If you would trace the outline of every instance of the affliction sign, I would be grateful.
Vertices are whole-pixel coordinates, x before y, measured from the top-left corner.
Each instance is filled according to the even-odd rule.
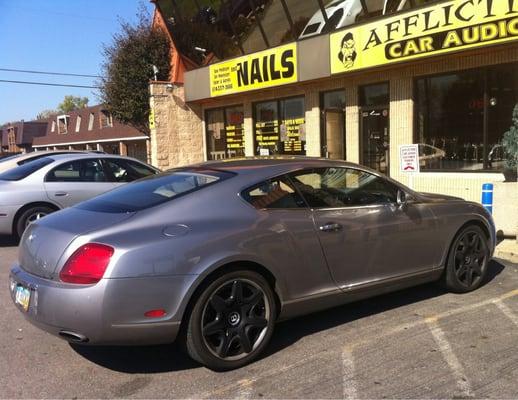
[[[414,10],[389,18],[339,31],[330,36],[331,56],[331,74],[347,72],[403,61],[510,41],[518,39],[518,0],[452,0],[446,2]]]
[[[297,63],[296,44],[292,43],[287,45],[252,54],[216,64],[210,66],[210,83],[211,97],[243,92],[255,89],[259,89],[297,82]]]

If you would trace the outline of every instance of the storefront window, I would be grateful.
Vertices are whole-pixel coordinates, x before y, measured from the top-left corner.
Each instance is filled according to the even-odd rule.
[[[257,103],[255,106],[255,155],[287,154],[302,155],[306,155],[305,142],[306,144],[305,114],[304,97],[298,97],[276,101],[272,101]]]
[[[236,106],[223,109],[210,110],[206,112],[207,159],[213,160],[244,156],[244,148],[245,144],[243,122],[244,124],[244,114],[242,106]]]
[[[322,96],[323,101],[322,105],[324,109],[334,109],[345,110],[345,90],[339,90],[337,91],[325,92]]]
[[[504,132],[510,128],[513,108],[518,100],[518,76],[515,65],[504,65],[481,69],[465,71],[456,73],[418,79],[416,83],[416,125],[417,141],[420,145],[421,170],[477,171],[482,170],[501,170],[503,165],[503,150],[500,143]],[[484,115],[487,121],[484,125]]]

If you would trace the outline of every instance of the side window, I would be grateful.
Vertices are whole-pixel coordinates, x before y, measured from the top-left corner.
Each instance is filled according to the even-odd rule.
[[[106,180],[103,168],[99,160],[95,159],[88,160],[81,160],[64,163],[50,171],[47,175],[44,181],[51,182],[105,182]]]
[[[302,194],[310,206],[314,208],[325,208],[330,207],[334,208],[391,203],[396,202],[397,188],[382,178],[363,171],[353,169],[332,167],[330,168],[324,168],[308,170],[292,173],[290,176],[295,186]]]
[[[294,189],[286,177],[281,177],[265,181],[249,189],[245,190],[242,194],[243,198],[258,209],[262,209],[266,208],[271,209],[289,209],[302,208],[306,207],[305,203],[298,193]]]
[[[115,182],[130,182],[156,173],[155,171],[141,164],[134,162],[130,160],[114,159],[105,159],[105,161],[113,175]]]

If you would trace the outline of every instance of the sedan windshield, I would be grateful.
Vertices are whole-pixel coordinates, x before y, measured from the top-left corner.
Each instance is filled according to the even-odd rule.
[[[51,158],[41,158],[21,165],[17,167],[12,168],[7,171],[0,174],[0,180],[9,181],[18,181],[23,179],[47,165],[55,161]]]
[[[117,213],[134,212],[153,207],[166,202],[183,195],[194,192],[208,186],[227,179],[235,175],[229,172],[201,169],[179,169],[169,171],[164,173],[146,178],[134,183],[129,184],[117,189],[80,204],[77,207],[81,209],[98,212]]]

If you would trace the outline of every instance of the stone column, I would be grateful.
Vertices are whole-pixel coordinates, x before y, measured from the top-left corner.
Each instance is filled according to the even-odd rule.
[[[204,160],[202,110],[199,104],[186,104],[183,85],[160,82],[151,82],[150,87],[150,106],[154,113],[154,125],[150,133],[151,163],[162,170],[184,165],[200,162]]]

